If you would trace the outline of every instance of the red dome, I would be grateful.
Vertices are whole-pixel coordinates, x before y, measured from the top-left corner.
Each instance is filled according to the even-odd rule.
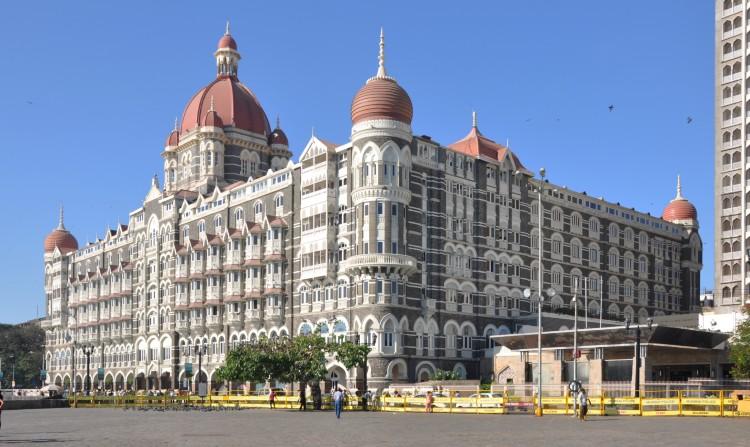
[[[55,247],[58,247],[63,254],[78,250],[78,243],[74,236],[68,231],[63,228],[58,227],[58,228],[54,230],[45,238],[44,245],[45,254],[54,251]]]
[[[269,139],[269,144],[273,145],[276,144],[288,146],[288,139],[283,130],[277,127],[277,128],[273,130]]]
[[[172,130],[174,131],[171,131],[166,141],[165,146],[177,146],[179,143],[179,132],[176,130]]]
[[[223,122],[218,114],[214,110],[209,110],[206,115],[203,121],[202,126],[224,127]]]
[[[395,80],[385,77],[376,77],[371,79],[358,91],[353,100],[351,108],[352,124],[371,119],[389,119],[411,124],[413,113],[412,103],[409,96],[404,89],[400,87]]]
[[[672,222],[687,220],[697,220],[697,211],[694,205],[684,198],[672,200],[664,209],[662,216],[663,219],[667,221]]]
[[[187,105],[183,114],[181,125],[181,131],[186,132],[199,126],[211,108],[211,102],[213,97],[213,108],[224,126],[231,126],[258,134],[265,135],[270,135],[270,126],[265,112],[252,92],[234,77],[221,76],[194,95]]]
[[[224,34],[220,39],[218,43],[218,49],[229,48],[234,49],[232,50],[237,50],[237,46],[236,42],[231,35],[227,34]]]

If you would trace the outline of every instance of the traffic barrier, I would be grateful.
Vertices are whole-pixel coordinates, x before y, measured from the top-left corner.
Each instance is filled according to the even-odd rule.
[[[648,393],[641,397],[590,396],[589,414],[596,415],[667,416],[750,417],[750,392],[724,391],[699,392],[676,391],[672,392]],[[69,397],[69,403],[81,408],[177,409],[193,407],[197,408],[236,409],[269,408],[268,396],[262,395],[209,395],[204,398],[195,395],[187,396],[153,396],[132,394],[123,396],[110,396],[96,395]],[[493,393],[488,397],[473,396],[465,397],[451,395],[434,397],[432,408],[433,413],[478,414],[510,414],[519,413],[532,414],[537,402],[536,397]],[[426,400],[424,396],[382,396],[370,403],[370,410],[392,412],[425,412]],[[544,413],[550,415],[573,415],[573,396],[558,396],[543,397]],[[299,396],[276,396],[276,409],[295,409],[299,407]],[[361,409],[358,399],[348,398],[344,407],[348,411]],[[332,409],[330,396],[322,396],[322,409]],[[308,408],[312,408],[312,401],[308,399]]]

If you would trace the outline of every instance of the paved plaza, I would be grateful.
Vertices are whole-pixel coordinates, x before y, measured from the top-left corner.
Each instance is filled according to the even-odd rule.
[[[522,446],[526,445],[575,446],[579,447],[608,445],[621,446],[656,445],[660,447],[677,446],[747,446],[750,442],[750,419],[710,418],[680,418],[594,417],[584,424],[566,416],[547,416],[541,419],[526,415],[471,415],[366,413],[350,412],[337,421],[332,412],[314,412],[302,413],[284,410],[199,411],[175,412],[140,411],[116,409],[55,409],[11,411],[4,412],[0,437],[0,446],[42,444],[88,446],[254,446],[393,446],[400,445],[437,447],[444,446]]]

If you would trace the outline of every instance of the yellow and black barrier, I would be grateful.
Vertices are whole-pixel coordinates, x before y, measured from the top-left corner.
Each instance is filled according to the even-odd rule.
[[[589,415],[669,416],[750,417],[750,394],[744,395],[734,391],[714,391],[707,393],[677,391],[669,393],[649,393],[640,397],[590,396]],[[132,394],[123,396],[109,396],[97,395],[70,397],[70,406],[81,408],[173,409],[192,407],[251,409],[270,407],[268,397],[263,395],[209,395],[203,398],[196,396],[153,396]],[[495,393],[499,396],[485,397],[436,396],[433,400],[432,413],[473,414],[532,414],[537,402],[535,397]],[[426,410],[426,397],[399,396],[393,397],[381,396],[369,404],[369,410],[392,412],[422,412]],[[573,415],[573,396],[550,397],[543,398],[544,413],[550,415]],[[295,409],[299,407],[299,396],[276,396],[275,409]],[[361,409],[358,399],[348,398],[344,408],[351,411]],[[333,407],[329,396],[323,396],[322,409],[329,409]],[[307,399],[308,408],[312,408],[312,399]]]

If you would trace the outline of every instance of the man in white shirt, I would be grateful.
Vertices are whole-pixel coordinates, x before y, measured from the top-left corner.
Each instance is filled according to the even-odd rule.
[[[341,414],[343,407],[343,393],[340,389],[336,389],[336,390],[333,394],[333,398],[335,411],[337,419],[340,419]]]

